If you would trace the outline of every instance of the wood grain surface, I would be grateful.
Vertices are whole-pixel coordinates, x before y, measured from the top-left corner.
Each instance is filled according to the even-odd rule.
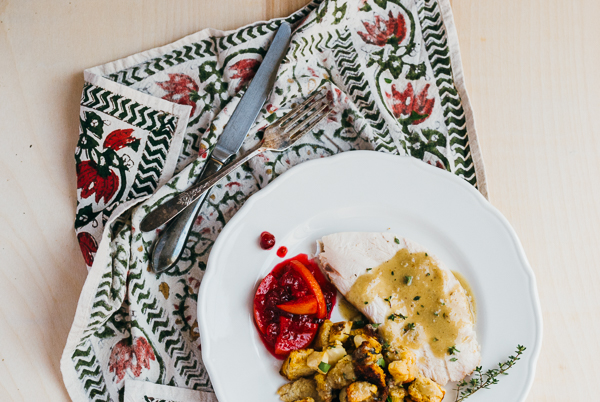
[[[536,275],[544,317],[544,344],[530,401],[571,401],[596,400],[596,374],[600,372],[600,293],[600,123],[594,119],[600,117],[600,23],[600,3],[596,0],[452,0],[466,78],[486,164],[491,202],[507,217],[517,231]],[[69,400],[59,369],[59,361],[87,272],[73,230],[75,207],[75,176],[74,153],[78,132],[78,112],[84,69],[171,42],[204,28],[232,29],[259,20],[284,16],[306,4],[306,0],[181,0],[177,1],[59,0],[0,0],[0,401]]]

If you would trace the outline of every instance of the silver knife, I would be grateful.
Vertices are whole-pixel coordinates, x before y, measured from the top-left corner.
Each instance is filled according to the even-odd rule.
[[[288,48],[291,35],[291,28],[288,23],[282,22],[259,68],[245,93],[233,113],[203,169],[197,179],[199,181],[218,172],[239,150],[245,138],[248,131],[256,119],[275,82],[278,68]],[[159,236],[152,252],[151,264],[156,274],[168,269],[176,264],[186,244],[189,233],[204,200],[208,194],[208,191],[194,203],[189,206],[172,221]],[[140,225],[140,229],[145,232],[156,229],[159,225],[144,218]]]

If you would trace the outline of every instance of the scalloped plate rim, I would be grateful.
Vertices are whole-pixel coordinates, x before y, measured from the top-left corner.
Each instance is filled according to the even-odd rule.
[[[452,182],[477,200],[478,204],[495,217],[509,234],[515,248],[522,267],[529,280],[530,298],[534,309],[536,338],[535,344],[527,347],[531,357],[529,361],[528,378],[519,400],[523,402],[528,395],[534,381],[537,361],[540,355],[543,335],[543,326],[541,309],[535,276],[516,233],[506,218],[489,201],[485,199],[477,189],[463,179],[447,171],[429,165],[413,157],[388,154],[374,151],[360,150],[345,152],[328,157],[306,161],[287,170],[266,186],[248,198],[240,209],[228,222],[219,235],[212,248],[199,292],[197,314],[204,363],[216,395],[220,402],[230,402],[223,398],[222,389],[225,385],[220,382],[217,372],[211,366],[210,361],[211,354],[209,326],[204,321],[206,307],[207,285],[216,274],[216,269],[211,269],[225,244],[226,239],[240,221],[251,211],[255,204],[268,197],[280,187],[284,181],[291,180],[294,176],[303,175],[306,171],[319,168],[323,171],[327,165],[342,163],[352,159],[366,159],[354,163],[364,163],[367,159],[394,158],[400,163],[407,163],[428,173],[432,173]]]

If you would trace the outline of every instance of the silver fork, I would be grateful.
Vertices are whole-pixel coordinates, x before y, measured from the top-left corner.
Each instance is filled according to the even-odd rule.
[[[323,103],[324,97],[314,100],[319,93],[315,93],[267,128],[261,142],[244,155],[226,165],[215,174],[208,176],[185,191],[177,195],[151,212],[143,220],[141,224],[149,229],[153,230],[170,221],[188,206],[216,184],[224,177],[255,156],[268,150],[275,151],[284,151],[294,144],[297,140],[310,131],[333,110],[327,102]]]

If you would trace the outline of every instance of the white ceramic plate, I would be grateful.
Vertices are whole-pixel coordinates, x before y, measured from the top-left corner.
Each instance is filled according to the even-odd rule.
[[[262,344],[253,323],[252,300],[258,283],[281,260],[275,250],[283,245],[290,249],[286,258],[302,253],[314,255],[316,240],[327,234],[343,231],[389,231],[420,243],[445,262],[450,269],[461,272],[470,283],[477,303],[477,335],[482,348],[482,364],[485,369],[492,368],[512,354],[518,344],[528,347],[520,362],[497,384],[472,396],[469,401],[524,402],[532,383],[542,338],[542,321],[535,280],[517,236],[505,218],[470,185],[458,177],[409,157],[394,156],[371,151],[355,151],[304,163],[287,172],[249,199],[226,226],[214,244],[200,291],[198,303],[198,319],[202,342],[202,355],[219,402],[279,402],[276,390],[287,381],[277,373],[282,362],[272,357]],[[258,244],[259,234],[266,230],[276,235],[277,244],[271,251],[263,251]],[[445,400],[454,402],[453,385],[449,383]]]

